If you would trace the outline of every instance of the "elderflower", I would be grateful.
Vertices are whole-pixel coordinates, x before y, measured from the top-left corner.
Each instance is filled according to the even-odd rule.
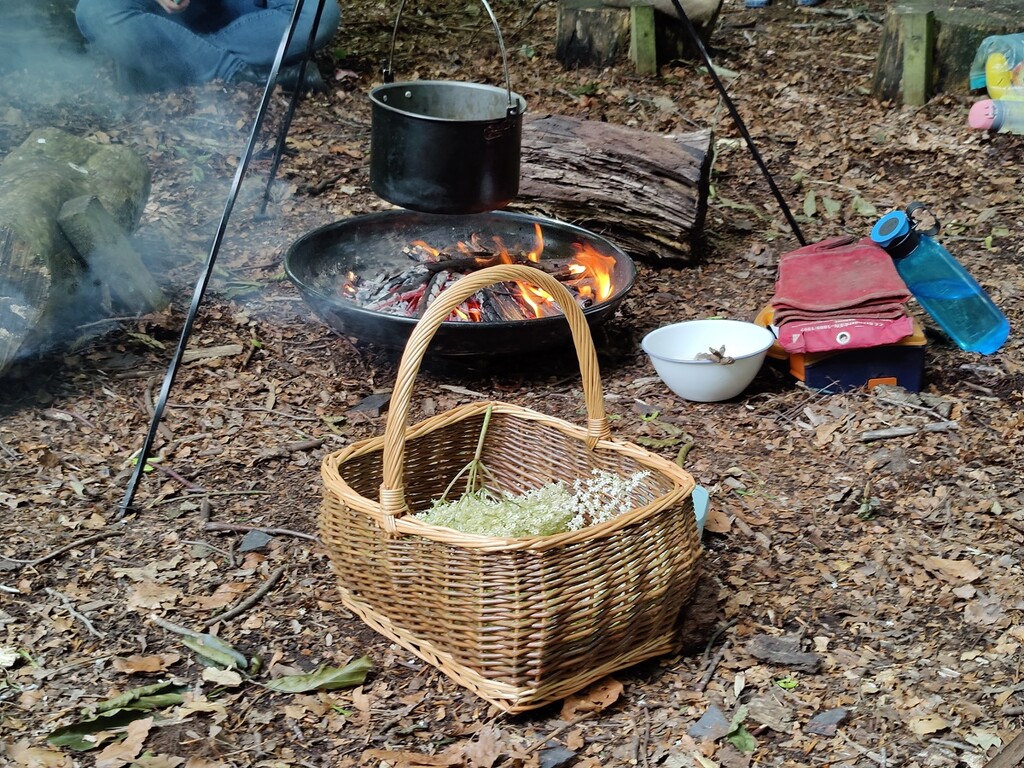
[[[468,533],[505,538],[513,538],[550,535],[583,528],[610,520],[634,508],[633,494],[650,472],[641,471],[624,478],[604,470],[594,470],[590,477],[576,479],[570,488],[565,482],[557,481],[520,494],[507,494],[483,490],[465,493],[456,500],[435,500],[429,509],[416,515],[423,522]]]
[[[591,478],[575,480],[573,486],[573,514],[568,524],[568,530],[578,530],[610,520],[633,509],[636,505],[632,501],[634,492],[650,473],[646,471],[639,471],[625,478],[603,470],[593,470]]]

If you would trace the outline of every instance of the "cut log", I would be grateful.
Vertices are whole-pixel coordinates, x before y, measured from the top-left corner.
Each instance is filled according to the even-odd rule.
[[[50,347],[81,323],[101,318],[103,309],[82,297],[86,264],[61,232],[57,219],[65,202],[81,195],[94,195],[122,229],[131,232],[136,228],[150,190],[150,172],[143,160],[127,147],[99,144],[50,128],[35,131],[0,163],[0,374],[18,357]]]
[[[509,207],[572,222],[608,237],[638,260],[694,262],[707,208],[712,132],[708,130],[668,135],[655,134],[619,125],[551,115],[525,120],[522,139],[522,171],[519,195]]]
[[[979,45],[985,37],[1020,32],[1020,0],[901,0],[890,6],[885,19],[872,88],[873,96],[878,99],[920,105],[937,92],[969,93],[969,70]]]
[[[94,282],[113,297],[110,310],[134,314],[161,310],[167,307],[168,301],[126,236],[123,229],[95,196],[85,195],[68,200],[62,207],[57,220],[64,235],[87,264],[89,273]]]

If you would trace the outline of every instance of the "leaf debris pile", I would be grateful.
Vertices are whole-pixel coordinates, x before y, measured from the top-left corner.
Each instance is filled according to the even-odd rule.
[[[96,140],[127,143],[148,157],[155,181],[138,236],[140,253],[176,299],[167,313],[113,321],[102,336],[50,359],[28,362],[3,382],[0,433],[0,751],[12,766],[248,767],[309,766],[831,766],[982,767],[1020,731],[1024,515],[1020,479],[1024,471],[1024,366],[1019,333],[995,356],[963,354],[930,327],[924,393],[882,387],[830,396],[809,391],[769,364],[742,398],[721,404],[682,403],[665,390],[637,346],[643,333],[670,322],[706,316],[752,318],[771,294],[778,257],[798,245],[705,73],[686,61],[663,66],[660,78],[639,78],[628,68],[563,70],[553,59],[555,6],[496,5],[510,39],[515,86],[531,108],[662,132],[710,126],[717,139],[703,264],[693,269],[640,265],[635,288],[598,338],[607,405],[616,435],[680,460],[710,493],[703,588],[685,618],[680,653],[618,673],[548,710],[505,718],[422,662],[378,636],[342,608],[315,530],[322,453],[382,431],[396,368],[393,356],[334,335],[307,309],[282,273],[281,254],[300,234],[339,219],[388,207],[368,190],[369,90],[390,37],[393,9],[357,2],[330,57],[329,91],[301,102],[265,220],[256,215],[285,101],[275,97],[189,346],[198,353],[180,370],[133,516],[112,521],[180,329],[183,309],[209,248],[259,93],[220,86],[113,98],[105,79],[68,97],[21,74],[7,74],[0,118],[0,152],[6,153],[39,125],[55,124]],[[917,198],[931,202],[945,223],[943,238],[1019,329],[1024,326],[1024,213],[1018,177],[1024,146],[1015,136],[966,131],[967,94],[941,94],[919,110],[872,102],[869,92],[884,3],[879,0],[831,0],[811,10],[776,4],[758,12],[727,0],[712,45],[736,105],[809,239],[867,232],[878,215]],[[573,360],[488,361],[456,370],[440,364],[420,373],[412,417],[421,419],[475,398],[508,400],[565,418],[585,419]],[[403,69],[414,77],[501,79],[497,57],[465,55],[485,20],[444,4],[410,16],[402,40]],[[316,679],[366,656],[373,666],[355,686],[276,690],[244,680],[241,665],[208,666],[169,624],[217,639],[247,659],[264,659],[254,680]],[[46,739],[121,698],[181,697],[90,735],[94,748],[81,755]]]

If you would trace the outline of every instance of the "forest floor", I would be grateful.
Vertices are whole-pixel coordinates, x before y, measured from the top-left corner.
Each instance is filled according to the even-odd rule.
[[[132,513],[118,520],[118,510],[252,124],[260,88],[217,84],[161,94],[118,93],[106,68],[77,67],[82,84],[29,69],[6,72],[0,119],[0,157],[44,125],[135,148],[154,170],[151,195],[135,243],[174,298],[168,312],[115,320],[100,337],[13,369],[0,384],[0,747],[14,766],[518,766],[783,766],[980,768],[1018,734],[1024,709],[1024,575],[1020,555],[1024,541],[1024,357],[1018,329],[1024,325],[1024,138],[968,130],[969,93],[946,93],[917,109],[873,100],[871,86],[885,8],[884,0],[830,0],[811,10],[778,3],[758,12],[726,0],[710,46],[735,104],[808,240],[867,234],[878,215],[920,199],[944,222],[942,240],[989,291],[1015,329],[1003,350],[986,357],[959,351],[915,308],[929,331],[921,394],[889,387],[822,395],[768,364],[742,397],[710,404],[682,402],[663,387],[638,345],[644,333],[669,322],[714,315],[749,320],[771,297],[779,257],[799,244],[703,67],[689,60],[666,64],[657,77],[639,77],[627,62],[605,69],[565,69],[554,59],[555,7],[500,1],[494,7],[507,34],[513,83],[531,111],[628,125],[657,134],[712,129],[715,151],[702,245],[692,266],[639,264],[636,285],[596,339],[613,434],[674,459],[689,442],[684,467],[712,494],[700,596],[683,650],[616,673],[582,696],[529,713],[507,716],[368,627],[342,607],[316,527],[323,455],[383,430],[387,410],[359,406],[395,382],[395,355],[333,333],[303,302],[281,267],[287,246],[317,226],[389,207],[368,186],[369,101],[394,22],[391,3],[350,3],[336,45],[319,58],[330,88],[299,103],[266,219],[256,215],[286,98],[276,94],[188,346],[197,352],[179,371]],[[571,420],[584,419],[578,377],[525,360],[506,366],[483,364],[470,369],[421,371],[413,404],[413,420],[482,398],[508,401]],[[492,79],[499,73],[485,18],[470,2],[410,9],[396,68],[407,78]],[[367,655],[373,667],[358,686],[284,694],[264,687],[269,678],[344,665]],[[182,629],[212,634],[265,667],[247,677],[201,664]],[[99,703],[149,684],[169,699],[144,699],[145,719],[88,721]],[[67,725],[81,728],[82,752],[47,737]],[[797,654],[774,651],[767,638],[790,641]],[[868,433],[902,427],[905,434],[875,440]]]

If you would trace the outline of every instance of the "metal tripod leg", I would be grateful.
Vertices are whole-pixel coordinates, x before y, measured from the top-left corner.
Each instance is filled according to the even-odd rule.
[[[287,137],[304,83],[307,66],[315,47],[315,40],[324,7],[325,0],[318,0],[318,4],[306,47],[300,60],[296,87],[291,95],[284,119],[279,129],[273,157],[258,216],[264,217],[269,200],[271,187],[276,177],[284,150]],[[298,0],[298,5],[300,8],[303,0]],[[297,21],[298,14],[294,17]]]
[[[196,319],[199,308],[212,275],[216,259],[225,235],[227,224],[236,201],[264,120],[281,63],[294,35],[304,0],[297,0],[290,23],[278,48],[246,146],[233,179],[219,224],[202,272],[194,290],[192,298],[173,357],[166,372],[143,444],[135,456],[135,465],[124,496],[114,519],[119,521],[129,511],[142,476],[145,470],[166,405]],[[319,23],[319,10],[315,22]],[[310,48],[314,38],[310,36]],[[324,0],[320,1],[322,10]]]

